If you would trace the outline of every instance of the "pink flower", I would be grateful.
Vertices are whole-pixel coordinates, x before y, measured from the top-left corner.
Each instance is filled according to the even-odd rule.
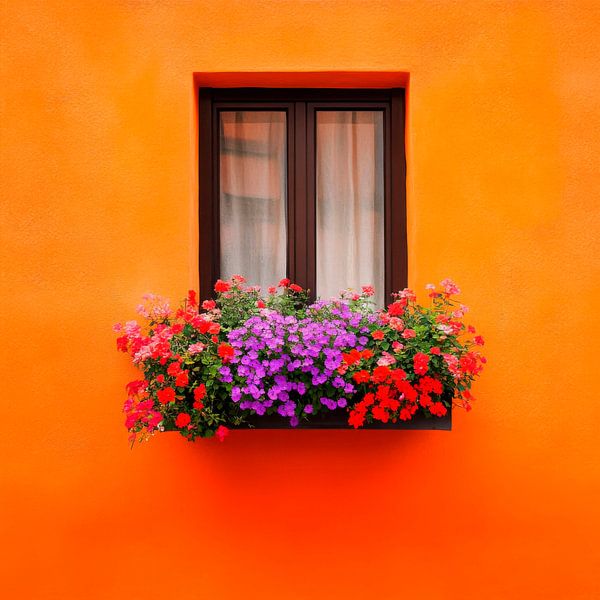
[[[382,357],[377,361],[377,365],[380,366],[389,366],[395,363],[396,361],[395,357],[393,356],[389,353],[384,351],[383,353],[382,351]]]
[[[444,287],[446,295],[450,295],[459,294],[460,290],[457,286],[450,278],[445,278],[440,284]]]
[[[404,328],[404,322],[400,319],[397,317],[391,317],[389,322],[389,326],[393,329],[397,331],[402,331]]]
[[[220,442],[223,442],[225,438],[229,434],[229,430],[226,426],[220,425],[215,432],[215,435]]]
[[[407,288],[406,288],[398,293],[399,297],[405,299],[409,301],[413,301],[416,300],[416,294],[411,289]]]
[[[399,353],[404,347],[405,346],[401,343],[397,341],[395,341],[392,343],[392,347],[394,351],[394,352]]]
[[[200,353],[206,348],[205,344],[200,343],[197,343],[190,345],[188,349],[188,353],[191,355],[195,355]]]
[[[409,339],[414,338],[416,337],[416,333],[414,330],[410,329],[405,329],[402,334],[401,334],[404,339]]]

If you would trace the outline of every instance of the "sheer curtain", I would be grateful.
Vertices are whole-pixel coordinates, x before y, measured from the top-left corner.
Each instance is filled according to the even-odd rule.
[[[328,298],[349,287],[358,290],[364,285],[374,285],[376,293],[375,301],[379,307],[384,304],[384,160],[383,111],[317,111],[316,128],[316,146],[317,172],[316,176],[317,246],[317,294],[323,298]]]
[[[245,275],[249,285],[259,285],[264,288],[275,284],[286,275],[287,217],[286,114],[282,111],[222,111],[220,115],[220,231],[221,277],[227,278],[235,274]]]

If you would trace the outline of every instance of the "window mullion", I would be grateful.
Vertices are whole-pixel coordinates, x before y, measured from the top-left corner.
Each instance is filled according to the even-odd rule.
[[[306,102],[294,102],[294,109],[294,166],[295,189],[294,202],[295,222],[291,242],[294,246],[294,267],[289,276],[302,287],[309,287],[307,256],[307,204],[306,200],[307,192],[306,127]]]

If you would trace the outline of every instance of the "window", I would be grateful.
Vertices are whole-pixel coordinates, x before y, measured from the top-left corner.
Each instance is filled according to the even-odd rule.
[[[231,89],[201,88],[199,93],[200,221],[200,289],[203,297],[211,296],[214,280],[238,273],[245,275],[250,284],[265,286],[287,277],[323,298],[337,295],[341,289],[369,284],[376,288],[378,305],[388,301],[391,293],[407,285],[404,126],[404,90],[284,89],[243,88]]]

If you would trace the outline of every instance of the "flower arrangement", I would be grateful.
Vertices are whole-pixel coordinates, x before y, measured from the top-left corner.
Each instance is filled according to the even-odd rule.
[[[411,420],[417,413],[433,419],[445,416],[453,405],[470,410],[473,398],[469,389],[486,361],[479,351],[485,340],[462,321],[468,309],[454,298],[461,292],[453,281],[445,279],[439,288],[428,284],[428,306],[418,303],[414,292],[406,288],[393,296],[393,301],[384,311],[373,308],[373,288],[365,285],[360,293],[345,291],[336,299],[309,302],[307,291],[285,279],[263,296],[258,288],[245,285],[243,276],[235,276],[228,280],[215,283],[216,298],[199,303],[195,291],[190,291],[184,303],[174,311],[165,299],[149,294],[137,309],[145,324],[134,321],[116,325],[118,349],[129,354],[144,377],[126,384],[128,395],[124,408],[131,441],[146,439],[155,432],[175,429],[188,439],[215,436],[222,441],[232,426],[242,426],[248,419],[277,414],[288,420],[291,427],[320,414],[336,411],[345,413],[349,425],[356,428],[375,422],[387,423]]]

